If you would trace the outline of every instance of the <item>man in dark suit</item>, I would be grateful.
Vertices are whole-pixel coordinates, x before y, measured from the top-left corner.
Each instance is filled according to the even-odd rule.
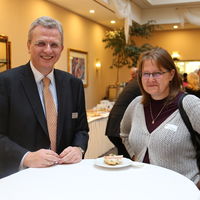
[[[122,144],[122,140],[120,137],[120,123],[124,114],[125,111],[128,106],[133,99],[141,94],[137,80],[136,75],[137,77],[137,72],[136,68],[132,68],[131,71],[131,78],[119,96],[114,105],[109,115],[109,116],[106,129],[106,134],[111,142],[114,144],[118,151],[118,155],[122,155],[127,158],[131,158],[130,157],[123,143]]]
[[[40,17],[32,23],[29,31],[27,44],[30,55],[30,61],[25,65],[7,71],[0,74],[0,178],[16,172],[23,168],[32,167],[48,167],[55,164],[74,163],[80,162],[87,148],[88,140],[88,126],[85,109],[84,88],[81,80],[74,77],[69,73],[54,69],[54,65],[58,60],[63,49],[63,32],[61,24],[56,20],[49,17]],[[49,136],[49,128],[47,124],[46,115],[47,110],[45,106],[45,100],[43,94],[43,90],[44,86],[42,80],[46,76],[51,82],[49,87],[54,106],[57,114],[55,135],[56,139],[55,143],[56,147],[55,150],[50,149],[51,145],[51,140]]]

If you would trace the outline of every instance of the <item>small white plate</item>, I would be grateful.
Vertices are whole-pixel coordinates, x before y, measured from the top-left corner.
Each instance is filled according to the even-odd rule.
[[[117,165],[109,165],[104,162],[104,158],[102,157],[100,158],[95,159],[95,165],[102,167],[109,168],[119,168],[126,167],[132,165],[132,161],[131,160],[126,158],[122,158],[122,163]]]

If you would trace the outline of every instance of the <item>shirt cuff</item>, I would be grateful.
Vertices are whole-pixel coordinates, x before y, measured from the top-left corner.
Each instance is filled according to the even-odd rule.
[[[23,162],[24,164],[24,160],[26,156],[29,152],[29,151],[26,153],[25,153],[21,160],[19,168],[19,172],[20,171],[27,168],[28,167],[24,167]]]

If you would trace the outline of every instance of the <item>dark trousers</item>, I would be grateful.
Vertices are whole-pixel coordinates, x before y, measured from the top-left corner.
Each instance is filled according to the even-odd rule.
[[[108,136],[109,140],[114,144],[117,149],[118,153],[118,155],[122,155],[127,158],[130,158],[130,156],[127,151],[123,143],[122,144],[122,139],[120,137],[116,137]]]

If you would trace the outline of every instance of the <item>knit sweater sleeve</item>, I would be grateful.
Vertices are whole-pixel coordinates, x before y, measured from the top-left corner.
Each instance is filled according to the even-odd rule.
[[[122,138],[122,142],[123,142],[131,158],[132,157],[134,156],[134,151],[132,146],[130,145],[129,140],[129,133],[130,135],[133,120],[133,116],[134,110],[137,104],[140,103],[141,99],[141,96],[140,96],[138,97],[137,97],[130,103],[125,112],[121,122],[120,129],[120,137]]]
[[[200,113],[200,98],[197,97],[193,95],[188,95],[184,97],[183,101],[183,105],[184,109],[186,112],[189,118],[193,128],[195,130],[200,134],[200,128],[199,123],[200,123],[199,119]]]

